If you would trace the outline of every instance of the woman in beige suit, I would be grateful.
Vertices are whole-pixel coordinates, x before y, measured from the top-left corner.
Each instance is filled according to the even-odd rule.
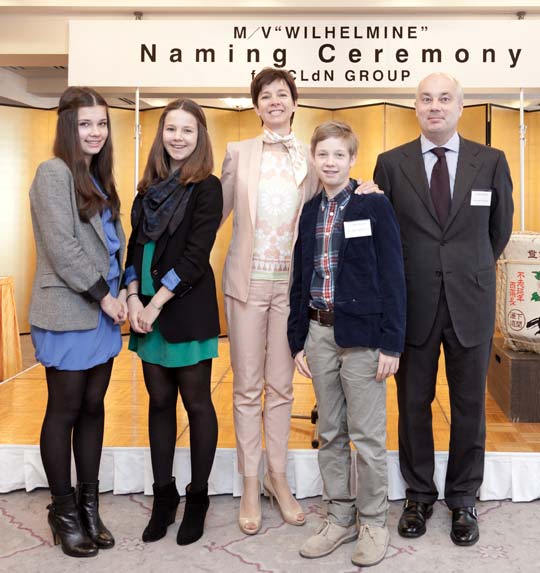
[[[305,517],[300,506],[291,493],[286,477],[287,452],[293,394],[292,382],[294,365],[287,342],[288,295],[291,255],[296,237],[300,213],[303,205],[316,191],[317,180],[308,172],[308,149],[297,141],[291,130],[292,121],[297,105],[298,93],[292,76],[284,70],[265,68],[252,80],[251,98],[263,125],[263,134],[253,139],[229,144],[222,170],[224,205],[223,221],[233,209],[233,234],[224,269],[223,286],[230,341],[231,361],[234,374],[233,404],[239,471],[243,478],[243,493],[240,506],[239,525],[244,534],[256,534],[261,526],[259,472],[262,455],[262,439],[261,422],[263,418],[268,469],[264,477],[264,489],[278,502],[283,518],[292,525],[304,525]],[[261,405],[264,390],[264,416]]]

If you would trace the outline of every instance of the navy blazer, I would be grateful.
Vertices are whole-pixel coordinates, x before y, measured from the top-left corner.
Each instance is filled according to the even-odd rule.
[[[344,221],[370,220],[372,235],[344,239],[339,254],[334,296],[334,335],[337,344],[342,347],[369,347],[400,354],[403,350],[405,334],[406,292],[399,227],[391,204],[384,195],[375,193],[362,195],[353,194],[346,207]],[[303,349],[309,328],[310,287],[314,268],[314,259],[316,243],[315,234],[318,213],[322,198],[322,192],[305,205],[299,223],[299,234],[295,246],[292,285],[290,295],[290,313],[288,321],[288,339],[293,356]]]

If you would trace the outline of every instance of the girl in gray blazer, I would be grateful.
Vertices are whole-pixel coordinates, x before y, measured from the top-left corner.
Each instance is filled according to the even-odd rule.
[[[37,359],[45,366],[48,391],[48,401],[40,439],[41,457],[52,495],[48,518],[55,544],[60,543],[65,554],[75,557],[90,557],[96,555],[99,548],[111,548],[115,539],[101,521],[98,510],[98,475],[104,428],[104,397],[109,383],[113,359],[121,350],[120,325],[127,317],[126,291],[119,288],[125,240],[119,217],[120,204],[112,172],[112,148],[107,104],[101,95],[89,88],[68,88],[60,98],[53,158],[39,166],[30,191],[31,212],[36,249],[36,271],[33,286],[30,313],[31,332]],[[71,484],[71,446],[72,442],[78,482],[76,493]]]

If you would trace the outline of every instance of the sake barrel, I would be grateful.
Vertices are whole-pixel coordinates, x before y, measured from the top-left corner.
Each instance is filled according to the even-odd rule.
[[[514,232],[498,262],[497,283],[497,325],[503,336],[506,346],[513,350],[520,351],[530,351],[540,354],[540,233],[526,232]]]

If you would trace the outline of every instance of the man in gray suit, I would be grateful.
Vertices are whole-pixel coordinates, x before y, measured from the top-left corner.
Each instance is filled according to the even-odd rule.
[[[373,178],[393,203],[401,229],[408,297],[406,345],[396,377],[399,409],[399,447],[401,472],[408,485],[404,509],[398,525],[398,533],[405,537],[418,537],[424,534],[438,494],[434,481],[434,451],[431,404],[434,399],[440,346],[444,349],[451,410],[451,429],[444,498],[452,514],[451,540],[458,545],[472,545],[480,539],[474,501],[483,478],[485,443],[485,384],[495,317],[495,265],[511,234],[513,213],[512,186],[508,165],[503,152],[462,138],[456,131],[463,108],[463,90],[455,79],[445,74],[431,74],[419,83],[416,95],[415,108],[422,135],[418,139],[379,155]]]

